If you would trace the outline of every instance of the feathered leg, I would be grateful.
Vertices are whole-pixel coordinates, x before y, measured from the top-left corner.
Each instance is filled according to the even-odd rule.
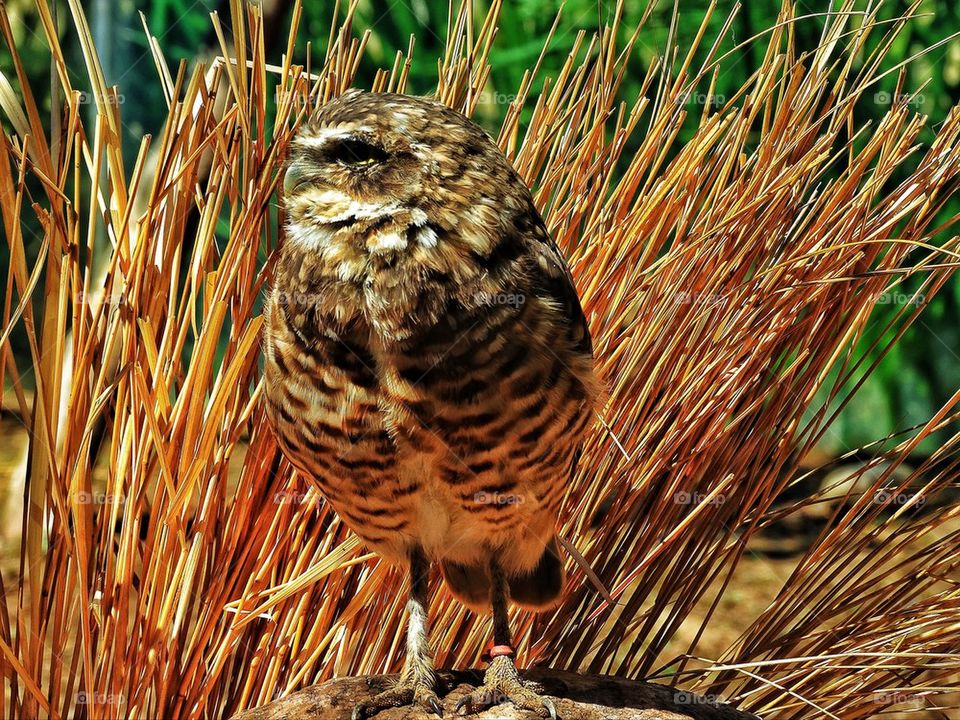
[[[472,713],[509,701],[515,705],[532,711],[541,717],[556,720],[556,710],[551,700],[536,693],[522,682],[513,659],[514,653],[512,645],[507,606],[509,590],[505,575],[496,558],[490,557],[491,599],[493,614],[493,646],[490,652],[491,662],[485,673],[483,685],[472,692],[458,702],[457,709]]]
[[[355,706],[352,715],[353,720],[368,718],[387,708],[417,705],[430,712],[442,717],[442,707],[434,690],[436,683],[432,655],[430,650],[427,618],[429,602],[428,597],[429,562],[421,549],[417,548],[410,554],[410,595],[407,605],[408,614],[407,649],[404,667],[395,686]]]

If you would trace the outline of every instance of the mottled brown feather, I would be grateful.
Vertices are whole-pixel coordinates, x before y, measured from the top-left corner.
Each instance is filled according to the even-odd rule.
[[[316,485],[344,520],[372,549],[399,563],[420,547],[431,558],[464,567],[484,567],[492,553],[510,578],[535,577],[538,571],[556,577],[554,564],[543,565],[544,553],[553,547],[557,515],[596,396],[590,335],[569,269],[550,237],[525,185],[489,136],[465,117],[431,100],[396,95],[351,92],[323,107],[292,144],[285,186],[286,233],[266,311],[265,384],[268,415],[286,455]],[[524,586],[532,603],[542,600],[532,587]]]

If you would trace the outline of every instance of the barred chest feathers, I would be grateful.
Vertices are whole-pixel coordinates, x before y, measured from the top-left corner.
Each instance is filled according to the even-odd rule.
[[[286,457],[315,484],[355,533],[384,556],[401,561],[415,545],[434,557],[471,565],[495,548],[507,548],[503,566],[509,574],[534,567],[551,539],[578,448],[590,418],[595,395],[591,341],[572,280],[526,189],[486,135],[431,102],[432,122],[357,110],[350,113],[329,116],[294,147],[285,185],[286,235],[265,314],[265,392],[268,414]]]

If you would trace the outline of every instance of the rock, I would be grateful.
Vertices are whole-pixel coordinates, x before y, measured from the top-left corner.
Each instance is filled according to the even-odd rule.
[[[756,716],[668,686],[608,676],[584,675],[546,669],[533,669],[524,673],[524,678],[538,682],[555,702],[560,720],[758,720]],[[340,677],[305,689],[261,707],[242,712],[234,716],[233,720],[349,720],[353,706],[390,686],[396,676]],[[438,672],[442,686],[440,692],[445,718],[458,717],[454,710],[457,702],[481,681],[480,671]],[[474,720],[539,720],[535,714],[506,703],[470,716]],[[375,720],[437,720],[436,716],[414,708],[399,708],[381,711]]]

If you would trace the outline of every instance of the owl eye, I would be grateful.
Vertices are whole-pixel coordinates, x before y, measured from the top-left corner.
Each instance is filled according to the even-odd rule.
[[[365,141],[357,139],[345,139],[329,149],[329,156],[330,161],[353,167],[366,166],[381,162],[387,159],[387,153],[379,147]]]

